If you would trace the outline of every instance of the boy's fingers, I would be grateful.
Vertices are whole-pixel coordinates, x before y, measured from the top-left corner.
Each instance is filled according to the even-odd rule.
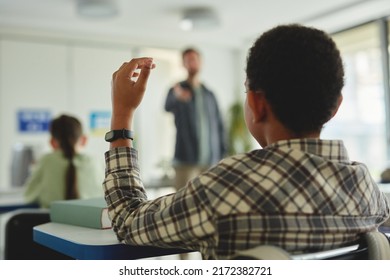
[[[126,79],[128,79],[133,76],[134,71],[138,68],[138,63],[134,59],[129,62],[125,63],[121,66],[117,72],[116,76]]]
[[[115,76],[116,76],[129,79],[130,78],[135,77],[139,74],[135,74],[136,69],[141,69],[146,65],[152,65],[149,63],[153,60],[152,59],[148,57],[144,57],[142,58],[137,58],[133,59],[129,62],[127,62],[123,63],[121,67],[116,71]],[[155,66],[150,66],[153,67]]]
[[[146,89],[146,85],[151,71],[151,69],[155,68],[155,64],[154,66],[153,61],[151,58],[144,60],[142,65],[141,66],[141,71],[139,74],[138,81],[137,79],[136,86],[142,88],[142,90],[144,90]]]
[[[139,58],[133,59],[131,61],[123,63],[121,67],[117,71],[113,73],[113,78],[112,76],[113,81],[117,80],[117,81],[121,80],[123,81],[127,80],[128,81],[132,81],[132,84],[143,91],[145,91],[149,75],[151,69],[155,68],[155,64],[153,64],[153,59],[148,57]],[[141,71],[137,71],[138,68]]]

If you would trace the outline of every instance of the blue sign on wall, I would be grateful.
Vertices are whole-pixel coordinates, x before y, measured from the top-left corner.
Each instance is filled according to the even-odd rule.
[[[90,131],[92,135],[96,136],[100,136],[105,134],[110,127],[111,117],[111,112],[109,111],[92,111],[90,114]]]
[[[49,126],[52,118],[50,111],[46,110],[32,109],[27,109],[23,110],[19,110],[17,114],[18,122],[18,131],[23,133],[27,133],[46,132],[49,130]]]

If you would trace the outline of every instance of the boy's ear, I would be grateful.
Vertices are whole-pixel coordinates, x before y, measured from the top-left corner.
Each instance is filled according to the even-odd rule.
[[[264,118],[266,115],[266,102],[264,94],[262,91],[256,91],[256,92],[249,90],[247,94],[247,98],[248,104],[249,107],[252,112],[253,119],[251,120],[255,123],[261,122]]]

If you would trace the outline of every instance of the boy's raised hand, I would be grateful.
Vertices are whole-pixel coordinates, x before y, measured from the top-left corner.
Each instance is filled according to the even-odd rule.
[[[112,104],[113,116],[130,117],[141,102],[146,89],[148,79],[151,69],[156,68],[152,58],[145,57],[143,58],[137,58],[133,59],[129,62],[125,62],[113,75],[112,80]]]

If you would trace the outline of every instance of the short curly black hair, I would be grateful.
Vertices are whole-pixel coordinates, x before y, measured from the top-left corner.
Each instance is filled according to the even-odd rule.
[[[275,115],[288,129],[297,134],[321,131],[322,127],[331,117],[336,106],[344,84],[344,74],[343,65],[339,50],[333,40],[324,32],[317,29],[296,24],[278,26],[261,35],[250,49],[248,54],[246,71],[249,90],[255,91],[262,90]]]

